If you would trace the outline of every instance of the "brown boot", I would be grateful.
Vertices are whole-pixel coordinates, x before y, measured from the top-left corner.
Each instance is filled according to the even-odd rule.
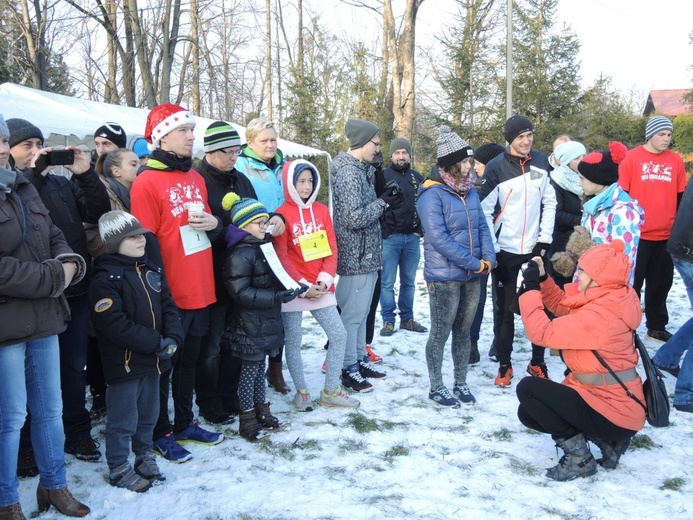
[[[16,503],[8,506],[0,507],[0,520],[27,520],[23,513],[21,507],[20,503]]]
[[[291,424],[290,423],[281,421],[270,413],[270,402],[266,403],[255,403],[255,409],[256,417],[262,427],[266,430],[272,432],[281,431]]]
[[[256,414],[255,409],[251,409],[246,411],[242,411],[239,415],[239,435],[251,442],[258,442],[268,434],[264,431],[258,421]]]
[[[271,361],[270,359],[266,375],[269,387],[282,394],[286,394],[291,391],[290,387],[285,382],[282,371],[282,361]]]
[[[37,499],[39,512],[46,512],[52,504],[60,513],[66,516],[75,517],[82,517],[87,516],[90,512],[90,508],[84,504],[75,499],[66,487],[60,489],[52,490],[47,489],[39,484],[37,490]]]

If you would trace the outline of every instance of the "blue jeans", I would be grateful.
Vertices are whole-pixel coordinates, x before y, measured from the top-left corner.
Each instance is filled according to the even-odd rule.
[[[452,337],[451,349],[454,371],[454,384],[466,382],[469,357],[471,347],[470,330],[478,305],[480,285],[478,278],[467,282],[453,281],[432,282],[428,284],[431,322],[431,331],[426,346],[426,358],[431,388],[432,391],[443,384],[442,371],[444,348],[451,333]]]
[[[675,391],[673,402],[678,405],[684,405],[693,404],[693,318],[690,318],[657,352],[653,358],[655,364],[663,367],[672,368],[679,366],[680,358],[686,353],[676,382]]]
[[[62,402],[60,390],[60,358],[57,334],[43,338],[0,348],[0,508],[19,502],[17,468],[20,430],[26,418],[27,406],[31,415],[31,438],[40,475],[40,484],[49,489],[59,489],[66,486],[66,471],[64,457],[64,436],[62,418]]]
[[[413,317],[413,308],[415,289],[415,280],[421,253],[420,248],[420,237],[414,234],[395,234],[382,240],[382,270],[380,303],[383,322],[395,322],[395,309],[399,308],[400,321],[405,322]],[[399,295],[396,306],[394,288],[398,268],[400,281]]]
[[[674,266],[678,272],[682,279],[686,288],[690,303],[693,308],[693,263],[683,259],[679,258],[680,259],[674,259]]]

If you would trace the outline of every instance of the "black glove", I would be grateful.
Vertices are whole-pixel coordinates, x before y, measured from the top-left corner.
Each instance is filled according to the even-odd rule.
[[[309,290],[311,288],[307,285],[299,282],[299,286],[300,286],[299,290],[298,295],[303,294]]]
[[[540,290],[540,273],[538,265],[535,261],[530,260],[527,265],[522,274],[523,274],[522,292],[525,292],[529,290]]]
[[[276,298],[279,303],[287,303],[293,300],[301,293],[302,289],[300,286],[299,288],[288,290],[278,291],[276,294]]]
[[[384,162],[384,157],[382,151],[378,151],[370,162],[370,164],[376,168],[376,169],[381,168]]]
[[[177,350],[177,344],[175,340],[170,338],[163,338],[160,344],[160,348],[154,353],[161,359],[170,359],[174,355]]]
[[[545,257],[548,252],[550,248],[550,244],[549,244],[542,242],[537,242],[532,251],[532,256],[538,256],[542,257],[542,259]]]
[[[404,196],[401,188],[397,185],[395,181],[390,181],[385,187],[385,191],[378,197],[388,204],[388,206],[397,206],[401,204],[404,200]]]

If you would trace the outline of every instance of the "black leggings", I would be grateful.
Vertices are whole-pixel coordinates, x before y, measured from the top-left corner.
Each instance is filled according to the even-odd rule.
[[[516,391],[520,404],[518,408],[518,417],[521,423],[527,427],[541,432],[551,434],[554,439],[566,439],[581,433],[608,441],[616,441],[626,439],[634,436],[636,432],[615,425],[590,407],[582,398],[577,391],[565,385],[549,380],[532,377],[524,377],[517,386]]]

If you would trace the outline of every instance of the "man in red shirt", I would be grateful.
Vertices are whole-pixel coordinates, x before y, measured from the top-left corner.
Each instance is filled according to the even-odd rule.
[[[144,136],[152,152],[144,169],[137,178],[131,189],[131,210],[141,224],[154,234],[159,245],[165,274],[174,301],[178,307],[185,335],[184,341],[172,359],[173,367],[162,369],[160,389],[160,413],[154,432],[154,451],[171,462],[184,462],[193,457],[181,444],[192,442],[204,444],[217,444],[223,440],[223,434],[206,431],[200,427],[194,419],[192,407],[196,367],[202,341],[209,327],[209,306],[216,301],[211,242],[217,237],[213,234],[223,232],[221,221],[210,212],[205,182],[201,175],[192,169],[195,120],[190,112],[178,105],[164,104],[153,108],[148,117]],[[169,378],[172,372],[172,392],[175,412],[173,425],[169,423],[168,408]]]
[[[676,215],[677,209],[686,186],[685,168],[682,158],[676,153],[668,149],[672,138],[673,126],[671,121],[663,116],[652,116],[646,126],[646,143],[629,151],[619,167],[619,185],[633,197],[646,212],[635,264],[634,288],[639,295],[645,281],[645,314],[648,337],[665,342],[673,335],[664,329],[668,322],[668,314],[666,303],[668,293],[673,283],[673,262],[666,248]]]

